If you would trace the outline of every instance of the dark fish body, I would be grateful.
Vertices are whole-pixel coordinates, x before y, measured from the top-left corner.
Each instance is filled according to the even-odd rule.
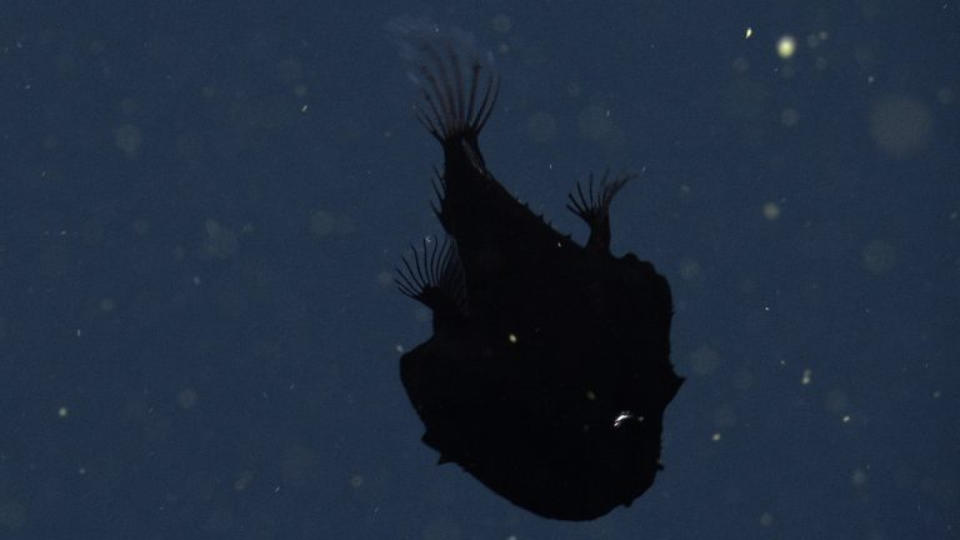
[[[401,357],[401,377],[409,398],[426,427],[423,442],[440,452],[440,462],[456,462],[490,488],[516,504],[545,517],[572,520],[594,519],[621,505],[628,505],[651,485],[659,467],[663,413],[684,380],[676,375],[668,358],[672,302],[668,283],[650,264],[630,254],[617,258],[610,253],[609,207],[614,196],[630,177],[594,179],[571,195],[569,208],[588,223],[591,237],[583,247],[552,228],[506,191],[485,167],[477,138],[492,110],[498,90],[498,77],[484,61],[445,42],[419,42],[419,79],[425,97],[418,109],[421,121],[443,146],[444,170],[438,176],[436,212],[448,238],[442,243],[424,243],[421,253],[405,260],[397,279],[402,291],[429,306],[434,316],[434,336]]]

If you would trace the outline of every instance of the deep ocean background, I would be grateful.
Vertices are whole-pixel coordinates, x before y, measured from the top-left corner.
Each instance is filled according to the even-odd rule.
[[[782,538],[848,539],[960,538],[960,4],[945,1],[552,2],[21,2],[5,2],[0,23],[0,539],[593,539]],[[500,102],[480,141],[490,168],[510,190],[582,242],[586,228],[564,208],[566,192],[591,170],[646,171],[613,204],[614,251],[650,260],[671,280],[677,309],[673,334],[674,363],[687,382],[667,411],[662,471],[653,487],[633,504],[590,523],[551,522],[516,508],[420,443],[422,428],[398,380],[398,357],[431,334],[428,312],[394,290],[391,271],[409,242],[440,231],[429,207],[431,167],[442,161],[439,147],[412,117],[416,91],[384,26],[399,17],[423,18],[472,33],[479,47],[493,51],[502,79]],[[797,44],[791,57],[777,54],[786,35]]]

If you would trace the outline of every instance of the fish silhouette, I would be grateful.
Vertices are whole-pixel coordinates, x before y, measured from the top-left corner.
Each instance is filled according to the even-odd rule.
[[[432,35],[407,41],[416,61],[414,74],[422,93],[416,116],[443,149],[444,169],[435,173],[436,214],[446,234],[438,240],[425,240],[402,260],[395,279],[401,292],[430,308],[433,318],[433,337],[401,356],[401,382],[426,429],[422,442],[440,453],[440,463],[454,462],[498,494],[543,517],[566,520],[590,520],[631,502],[651,486],[659,469],[664,410],[683,384],[669,361],[672,302],[668,281],[648,263],[629,253],[619,258],[611,254],[610,207],[615,196],[634,176],[590,176],[568,195],[568,208],[590,227],[585,246],[558,232],[507,191],[486,166],[477,139],[493,112],[499,90],[499,78],[490,61],[454,40]]]

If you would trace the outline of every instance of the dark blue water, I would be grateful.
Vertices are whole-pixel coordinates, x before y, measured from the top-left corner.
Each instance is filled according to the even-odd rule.
[[[0,34],[0,537],[14,539],[139,538],[319,539],[771,538],[932,539],[960,537],[960,140],[960,7],[951,2],[745,3],[735,6],[669,2],[472,2],[411,4],[340,2],[155,3],[106,8],[71,2],[5,4]],[[503,80],[500,102],[480,141],[491,169],[508,188],[581,241],[586,229],[564,207],[566,192],[591,170],[646,171],[613,204],[614,251],[652,260],[671,281],[677,306],[673,336],[674,363],[688,381],[667,411],[662,474],[640,500],[592,523],[547,521],[510,505],[419,442],[422,428],[398,381],[398,353],[430,335],[424,311],[394,290],[390,275],[408,241],[440,231],[429,208],[431,166],[441,163],[440,149],[412,117],[415,90],[383,25],[404,14],[460,26],[493,52]],[[792,57],[779,57],[777,44],[787,34],[795,39]]]

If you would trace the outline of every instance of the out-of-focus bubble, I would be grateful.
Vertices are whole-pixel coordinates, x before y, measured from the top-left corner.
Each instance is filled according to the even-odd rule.
[[[527,132],[532,140],[540,143],[547,142],[554,138],[557,132],[557,123],[553,115],[543,112],[536,112],[527,120]]]
[[[139,127],[129,124],[125,124],[115,129],[114,132],[115,145],[130,158],[136,157],[139,153],[142,142],[142,134]]]
[[[949,105],[954,103],[955,99],[955,95],[954,91],[950,88],[945,87],[938,90],[937,95],[938,102],[943,105]]]
[[[719,366],[719,357],[716,351],[705,345],[699,348],[690,354],[689,359],[693,372],[697,375],[704,376],[709,375],[715,372]]]
[[[591,105],[581,111],[578,118],[578,122],[580,133],[583,137],[592,140],[601,140],[611,135],[614,130],[614,126],[610,116],[610,111],[603,107],[596,105]]]
[[[791,108],[785,108],[781,113],[781,124],[786,127],[792,127],[796,125],[799,117],[798,113],[795,109]]]
[[[869,126],[871,136],[881,151],[894,158],[909,158],[925,148],[931,136],[932,130],[932,116],[927,106],[918,100],[904,96],[891,96],[879,100],[870,111]]]
[[[872,274],[880,275],[888,272],[893,268],[896,263],[896,249],[890,244],[880,240],[876,240],[871,242],[863,248],[862,255],[862,262],[865,269]]]
[[[493,30],[499,33],[506,33],[510,31],[512,27],[512,21],[510,17],[504,14],[499,14],[492,19],[491,24]]]

